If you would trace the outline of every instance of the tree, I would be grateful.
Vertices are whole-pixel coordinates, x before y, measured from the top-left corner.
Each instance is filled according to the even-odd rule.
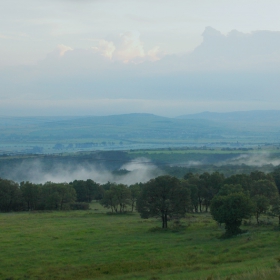
[[[277,199],[278,200],[275,200],[272,206],[271,213],[272,211],[272,214],[278,217],[278,224],[280,227],[280,200],[279,195]]]
[[[70,204],[74,203],[76,200],[76,193],[74,188],[70,185],[66,183],[60,183],[46,182],[41,188],[41,195],[39,209],[44,210],[66,210],[70,209]]]
[[[126,185],[122,184],[116,184],[118,185],[113,185],[111,189],[113,193],[115,196],[117,203],[119,206],[119,211],[120,213],[125,212],[126,208],[130,203],[130,200],[131,194],[130,190]]]
[[[25,182],[21,182],[20,185],[20,189],[22,193],[23,198],[27,206],[27,210],[36,210],[39,203],[40,195],[40,186],[29,182],[29,181]]]
[[[168,218],[171,218],[175,216],[180,217],[184,215],[188,209],[190,205],[190,197],[189,193],[187,189],[181,186],[180,182],[177,178],[165,175],[167,176],[160,176],[154,179],[152,179],[144,185],[137,201],[137,210],[140,214],[142,218],[156,217],[160,217],[162,221],[162,228],[167,228],[167,224]]]
[[[100,202],[100,204],[106,208],[111,208],[112,214],[114,211],[117,212],[117,201],[114,192],[111,190],[105,190],[103,197],[99,202]]]
[[[130,205],[130,201],[131,195],[130,189],[125,185],[121,184],[110,184],[110,189],[105,191],[103,198],[100,200],[100,204],[107,208],[111,208],[112,212],[117,212],[121,213],[125,212],[127,206]]]
[[[237,184],[241,185],[244,190],[246,191],[250,191],[252,183],[252,179],[249,175],[245,174],[235,174],[225,179],[224,184]]]
[[[279,194],[280,192],[280,166],[277,166],[271,174],[270,174],[273,178],[278,189]]]
[[[259,219],[260,215],[264,213],[268,210],[270,205],[274,203],[274,202],[278,197],[278,190],[274,182],[271,181],[267,179],[262,180],[254,181],[253,181],[251,189],[251,196],[252,200],[254,203],[255,213],[258,225],[259,223]]]
[[[184,177],[184,178],[186,181],[186,186],[189,188],[191,197],[191,201],[195,212],[198,212],[198,207],[199,209],[199,211],[202,212],[202,205],[204,197],[205,191],[205,181],[198,176],[197,174],[187,173]],[[185,184],[184,182],[183,185]]]
[[[257,171],[259,170],[255,171],[254,171],[250,173],[250,178],[255,181],[264,180],[268,180],[272,182],[274,182],[274,179],[272,175],[271,174],[267,174],[261,171]]]
[[[18,184],[13,181],[9,180],[1,179],[0,177],[0,211],[4,212],[15,211],[23,210],[23,203],[22,194],[19,188]]]
[[[85,202],[90,203],[93,199],[100,198],[100,188],[99,184],[90,179],[89,179],[85,181],[83,180],[76,180],[69,184],[72,185],[76,192],[77,196],[77,201],[80,202]]]
[[[213,198],[218,192],[220,188],[224,181],[224,175],[218,172],[214,172],[211,174],[207,173],[203,173],[200,177],[204,180],[204,194],[203,192],[204,199],[203,203],[205,207],[205,211],[208,212],[208,209]]]
[[[254,205],[254,212],[256,217],[257,223],[258,225],[259,223],[259,218],[261,214],[265,213],[268,209],[270,205],[270,202],[268,198],[263,195],[255,195],[252,199],[252,201]]]
[[[230,192],[226,195],[216,195],[212,200],[210,208],[211,214],[215,220],[219,223],[225,223],[225,227],[226,231],[224,237],[230,237],[242,233],[240,228],[243,218],[249,218],[252,212],[252,204],[250,200],[249,196],[248,196],[242,192],[236,192],[230,193]]]
[[[133,212],[136,205],[137,200],[140,194],[142,183],[135,183],[137,184],[130,185],[129,189],[130,189],[131,194],[130,198],[131,204],[131,212]]]

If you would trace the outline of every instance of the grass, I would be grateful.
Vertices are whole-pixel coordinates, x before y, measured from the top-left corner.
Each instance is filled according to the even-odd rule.
[[[99,205],[95,203],[90,211],[52,212],[38,213],[12,213],[0,215],[0,279],[208,279],[252,279],[278,279],[273,276],[280,275],[279,260],[280,231],[274,230],[273,226],[259,227],[253,225],[244,227],[249,233],[227,240],[222,240],[218,238],[224,231],[207,214],[189,215],[182,222],[184,228],[171,228],[165,231],[155,229],[161,222],[155,219],[143,220],[136,213],[124,215],[107,215]]]

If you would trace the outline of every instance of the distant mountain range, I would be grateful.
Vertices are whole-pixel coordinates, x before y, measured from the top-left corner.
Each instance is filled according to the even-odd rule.
[[[280,110],[256,110],[252,111],[245,111],[227,112],[223,113],[209,112],[205,112],[194,114],[190,114],[177,117],[179,119],[190,119],[214,121],[223,122],[244,122],[255,123],[256,125],[259,123],[266,123],[271,126],[278,125],[280,124]]]
[[[105,116],[67,117],[0,117],[0,154],[9,151],[28,153],[48,153],[68,151],[89,150],[132,149],[181,146],[224,145],[234,145],[238,140],[238,145],[254,145],[264,143],[280,143],[280,111],[249,111],[247,112],[240,112],[220,113],[208,112],[186,115],[175,118],[162,117],[151,114],[132,114]]]

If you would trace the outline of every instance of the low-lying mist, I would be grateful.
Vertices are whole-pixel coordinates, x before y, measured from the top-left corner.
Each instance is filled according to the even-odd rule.
[[[267,165],[271,165],[276,166],[280,165],[280,158],[275,158],[271,153],[267,152],[259,152],[261,153],[251,154],[242,154],[229,160],[220,163],[220,165],[230,164],[235,165],[239,165],[246,164],[244,165],[259,167]]]
[[[140,157],[132,160],[117,160],[113,161],[114,166],[112,166],[112,161],[107,162],[102,160],[100,161],[96,160],[91,162],[85,160],[73,159],[61,161],[58,159],[52,161],[40,158],[28,160],[17,161],[12,164],[7,162],[7,165],[1,165],[0,177],[18,182],[25,181],[29,181],[35,183],[44,183],[48,181],[57,183],[62,182],[70,182],[76,180],[84,180],[91,179],[96,182],[102,184],[109,182],[122,183],[128,185],[141,182],[144,183],[155,177],[165,174],[174,174],[183,177],[185,173],[189,172],[188,168],[194,168],[194,172],[212,172],[211,170],[218,170],[229,165],[241,166],[241,169],[237,168],[238,172],[242,172],[242,165],[264,170],[272,170],[274,166],[280,165],[280,159],[278,154],[266,152],[260,152],[256,153],[248,153],[224,155],[221,158],[216,156],[211,158],[206,156],[198,160],[190,160],[185,162],[181,162],[169,164],[165,164],[160,168],[149,159]],[[180,175],[176,170],[176,166],[182,168],[187,168],[181,171]],[[209,165],[215,167],[214,169],[209,169]],[[168,166],[173,168],[171,171],[167,168]],[[235,173],[233,169],[229,174]],[[247,167],[243,170],[248,172]]]
[[[137,158],[121,166],[120,170],[127,170],[124,175],[115,174],[104,167],[86,163],[82,163],[78,165],[68,163],[66,164],[57,163],[50,167],[52,168],[46,171],[46,167],[42,161],[38,159],[32,161],[28,163],[24,162],[16,166],[12,171],[6,172],[6,178],[16,181],[29,181],[35,183],[44,183],[48,181],[57,183],[62,182],[70,182],[76,180],[84,180],[91,179],[96,182],[102,184],[108,182],[122,183],[128,185],[141,182],[146,182],[151,179],[162,174],[161,170],[147,159],[143,158]]]
[[[247,153],[235,155],[233,154],[229,156],[225,155],[228,158],[211,158],[211,156],[206,157],[200,160],[191,160],[177,164],[172,163],[171,166],[175,166],[188,167],[188,168],[193,167],[197,167],[205,165],[213,165],[217,166],[232,165],[245,165],[255,167],[260,167],[268,165],[276,166],[280,165],[280,158],[271,153],[267,152],[260,152],[255,154],[251,153]]]

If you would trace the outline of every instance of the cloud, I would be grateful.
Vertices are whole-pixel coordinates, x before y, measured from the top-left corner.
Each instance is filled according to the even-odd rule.
[[[113,54],[116,49],[116,48],[113,42],[111,42],[101,39],[103,40],[99,40],[99,46],[97,47],[93,47],[93,50],[98,52],[103,56],[109,59],[112,59]]]
[[[67,46],[63,44],[58,44],[56,48],[51,52],[47,55],[45,60],[52,59],[52,60],[55,59],[60,58],[58,57],[63,57],[67,52],[75,50],[69,46]],[[41,63],[40,61],[39,64]]]
[[[233,70],[245,70],[252,69],[256,70],[256,66],[268,68],[273,68],[275,64],[280,65],[280,32],[264,31],[256,31],[249,33],[244,33],[233,30],[225,35],[211,27],[206,27],[202,35],[203,41],[186,59],[191,67],[201,70],[205,70],[209,69],[216,70],[220,69]]]
[[[60,44],[60,46],[59,44],[57,48],[59,52],[60,57],[61,56],[65,56],[63,55],[68,51],[73,51],[73,49],[71,47],[63,45],[64,44]]]
[[[21,112],[38,112],[39,107],[44,113],[63,112],[67,115],[74,112],[103,115],[113,113],[145,112],[169,116],[173,116],[202,111],[215,111],[219,112],[237,110],[280,109],[280,82],[279,78],[280,66],[280,32],[258,31],[247,33],[232,31],[225,35],[215,29],[208,27],[203,34],[203,42],[193,52],[182,55],[165,55],[161,53],[158,47],[150,47],[146,49],[138,32],[127,32],[99,40],[95,47],[86,49],[70,47],[66,44],[60,45],[43,60],[32,66],[13,67],[0,71],[1,93],[1,112],[12,112],[17,115]]]
[[[93,48],[93,50],[99,53],[103,56],[111,60],[116,61],[120,61],[123,63],[135,63],[133,64],[141,63],[145,61],[156,61],[160,59],[163,55],[160,51],[158,46],[155,47],[147,51],[145,51],[144,47],[144,43],[140,39],[140,34],[137,32],[126,32],[120,34],[114,38],[116,40],[108,41],[103,39],[99,40],[99,45]]]

